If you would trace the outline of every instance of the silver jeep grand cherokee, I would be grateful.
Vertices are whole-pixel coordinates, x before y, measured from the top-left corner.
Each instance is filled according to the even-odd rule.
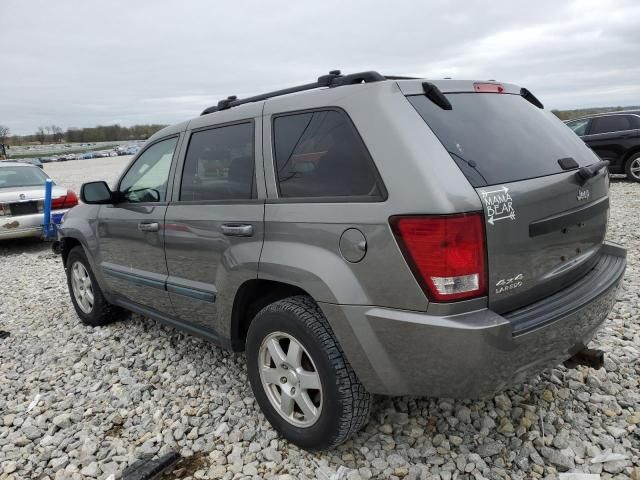
[[[227,98],[194,119],[162,130],[149,139],[112,190],[103,181],[83,185],[80,205],[68,212],[59,232],[58,251],[62,254],[73,304],[82,321],[95,327],[123,318],[129,310],[201,336],[234,351],[246,351],[249,382],[266,417],[283,436],[306,449],[330,448],[344,441],[367,422],[372,394],[474,397],[489,395],[568,359],[598,362],[598,352],[585,348],[612,308],[626,265],[625,250],[605,241],[609,206],[607,168],[568,127],[544,109],[536,97],[524,88],[493,82],[409,79],[369,72],[347,75],[334,71],[312,83],[245,99]]]

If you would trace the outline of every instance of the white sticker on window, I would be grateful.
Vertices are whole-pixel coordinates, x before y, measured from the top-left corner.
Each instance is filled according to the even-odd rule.
[[[509,189],[503,186],[498,189],[487,191],[481,191],[483,201],[485,204],[487,211],[487,222],[493,226],[497,221],[508,219],[515,220],[516,216],[515,210],[514,210],[512,197],[508,193]]]

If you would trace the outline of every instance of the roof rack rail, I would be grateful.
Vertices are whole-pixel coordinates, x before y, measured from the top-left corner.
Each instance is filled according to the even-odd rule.
[[[239,99],[235,96],[230,96],[227,98],[219,101],[217,105],[206,108],[200,115],[204,115],[218,111],[224,110],[244,104],[261,101],[266,99],[298,92],[324,87],[335,87],[354,84],[375,82],[387,80],[386,77],[374,71],[368,71],[345,75],[341,74],[340,70],[331,70],[329,74],[320,76],[316,82],[301,85],[241,99]]]
[[[389,80],[414,80],[421,79],[421,77],[404,76],[394,75],[386,75],[385,78]]]

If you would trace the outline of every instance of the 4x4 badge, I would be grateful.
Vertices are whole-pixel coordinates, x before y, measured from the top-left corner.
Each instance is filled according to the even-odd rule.
[[[578,201],[587,200],[589,199],[590,195],[590,191],[587,189],[580,189],[578,190],[577,199]]]
[[[486,191],[481,191],[483,201],[485,204],[487,211],[487,220],[489,224],[494,225],[495,222],[506,219],[515,220],[516,216],[515,210],[514,210],[512,197],[508,193],[509,189],[507,187],[503,186],[496,190]]]

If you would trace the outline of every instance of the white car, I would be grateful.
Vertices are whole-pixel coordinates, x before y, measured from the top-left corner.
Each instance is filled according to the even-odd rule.
[[[0,161],[0,240],[24,237],[41,237],[44,218],[43,213],[44,209],[45,183],[49,177],[40,167],[25,163]],[[63,214],[78,203],[78,196],[72,191],[54,184],[52,191],[52,214]]]

